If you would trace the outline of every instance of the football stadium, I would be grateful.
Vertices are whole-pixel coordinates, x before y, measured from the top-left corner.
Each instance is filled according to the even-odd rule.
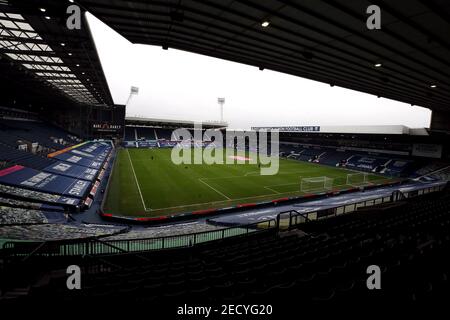
[[[376,1],[186,0],[169,1],[107,0],[0,0],[0,305],[95,303],[117,301],[124,309],[145,306],[157,318],[195,319],[212,317],[275,318],[319,305],[430,303],[443,305],[450,300],[450,183],[450,2],[435,0]],[[216,98],[211,105],[221,107],[221,118],[200,120],[192,114],[204,112],[180,98],[190,113],[161,117],[166,106],[150,99],[142,102],[143,89],[126,80],[128,102],[117,102],[117,90],[106,67],[112,53],[103,54],[91,16],[130,44],[156,48],[164,54],[174,51],[195,54],[198,59],[214,59],[256,70],[254,77],[276,70],[278,76],[311,80],[322,85],[324,98],[333,90],[345,89],[345,95],[329,104],[344,120],[328,114],[312,125],[282,111],[282,103],[263,112],[258,103],[246,107],[239,120],[248,124],[242,130],[224,117],[225,98]],[[426,110],[430,115],[429,125],[420,128],[404,124],[412,115],[406,111],[397,124],[346,125],[344,106],[353,94],[363,94],[375,99],[380,115],[387,100]],[[153,72],[143,75],[168,90],[167,102],[183,90],[174,79],[166,83]],[[314,101],[305,99],[297,112],[314,112]],[[164,71],[168,78],[184,73],[175,66]],[[280,84],[274,81],[269,94],[284,95]],[[131,113],[139,97],[145,116]],[[202,87],[189,96],[201,100]],[[124,55],[116,65],[129,63]]]
[[[170,150],[162,149],[153,149],[135,150],[123,149],[118,152],[115,169],[107,195],[104,211],[109,213],[147,216],[160,216],[164,214],[225,207],[246,202],[251,203],[283,197],[300,197],[310,193],[344,189],[365,185],[383,183],[390,181],[389,177],[357,173],[339,168],[329,168],[309,163],[303,163],[293,160],[281,159],[279,174],[272,176],[265,176],[259,175],[258,166],[249,164],[241,166],[233,165],[204,165],[188,167],[172,164]],[[252,154],[241,151],[236,153],[245,159],[252,159]],[[174,175],[169,184],[165,182],[167,171]],[[175,193],[176,197],[171,196]]]

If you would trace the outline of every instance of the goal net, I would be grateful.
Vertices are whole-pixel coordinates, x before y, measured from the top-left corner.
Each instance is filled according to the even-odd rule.
[[[347,174],[347,177],[346,184],[352,186],[362,186],[370,184],[369,179],[369,175],[368,173],[360,172],[362,173],[357,173]]]
[[[301,191],[304,192],[331,190],[333,185],[333,180],[332,178],[324,177],[316,177],[312,178],[305,178],[301,179]]]

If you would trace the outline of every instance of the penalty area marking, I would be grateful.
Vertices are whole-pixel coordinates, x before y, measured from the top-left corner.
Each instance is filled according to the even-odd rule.
[[[131,159],[130,152],[129,154],[129,149],[127,149],[128,157],[130,162],[134,177],[136,184],[138,188],[139,193],[142,203],[143,207],[146,212],[151,211],[151,209],[146,207],[145,202],[143,198],[140,186],[136,175],[133,163]]]
[[[271,196],[288,195],[298,195],[302,192],[296,191],[290,191],[288,192],[284,192],[255,196],[239,198],[217,201],[198,203],[183,205],[168,207],[153,209],[149,211],[154,212],[156,212],[173,209],[183,208],[187,208],[196,206],[211,205],[215,205],[221,203],[225,203],[229,201],[252,200],[269,197]],[[337,185],[334,187],[344,186],[348,186],[345,184],[341,184],[343,185]]]
[[[264,186],[264,188],[276,193],[277,194],[283,194],[283,193],[276,190],[271,187],[274,187],[283,186],[298,185],[298,183],[288,183],[286,184],[280,184],[274,185]],[[291,192],[295,192],[298,190],[295,190]],[[299,178],[301,178],[300,176]]]
[[[275,190],[270,188],[271,187],[264,186],[264,188],[275,193],[276,194],[281,194],[281,193]]]
[[[304,171],[306,170],[295,171],[290,171],[288,170],[279,172],[274,176],[288,175],[301,174],[308,173],[317,170],[310,170]],[[258,175],[261,172],[259,171],[251,171],[244,174],[246,175],[243,176],[238,176],[240,177],[255,176],[259,176],[264,177],[266,176]],[[219,179],[221,178],[216,178]]]
[[[199,178],[198,180],[207,186],[220,195],[224,197],[229,200],[233,200],[227,196],[213,187],[209,185],[209,184],[202,180],[204,178]]]

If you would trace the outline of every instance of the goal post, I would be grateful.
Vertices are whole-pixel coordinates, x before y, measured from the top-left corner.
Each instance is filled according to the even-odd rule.
[[[331,190],[333,186],[333,179],[325,176],[322,177],[304,178],[301,179],[301,183],[300,190],[302,192],[314,192],[327,190]]]
[[[346,184],[352,186],[362,186],[370,184],[369,177],[369,173],[363,172],[359,172],[361,173],[355,173],[347,174]]]

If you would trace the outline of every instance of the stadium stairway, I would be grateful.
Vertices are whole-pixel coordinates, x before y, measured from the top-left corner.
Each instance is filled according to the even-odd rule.
[[[172,301],[215,303],[253,301],[258,303],[273,302],[274,297],[285,303],[301,306],[311,302],[354,303],[359,301],[396,302],[412,301],[427,302],[450,298],[450,263],[446,257],[450,248],[450,192],[446,192],[408,200],[394,206],[382,206],[329,219],[312,222],[301,226],[299,232],[283,234],[265,233],[252,237],[231,239],[192,248],[147,254],[141,259],[118,255],[91,260],[83,265],[86,273],[83,289],[78,292],[68,291],[65,286],[66,276],[50,276],[47,272],[48,281],[30,284],[29,294],[20,297],[21,301],[34,300],[53,301],[57,299],[67,300],[88,299],[127,299],[157,303]],[[382,273],[382,290],[369,291],[366,285],[367,275],[366,270],[369,265],[379,265]]]

